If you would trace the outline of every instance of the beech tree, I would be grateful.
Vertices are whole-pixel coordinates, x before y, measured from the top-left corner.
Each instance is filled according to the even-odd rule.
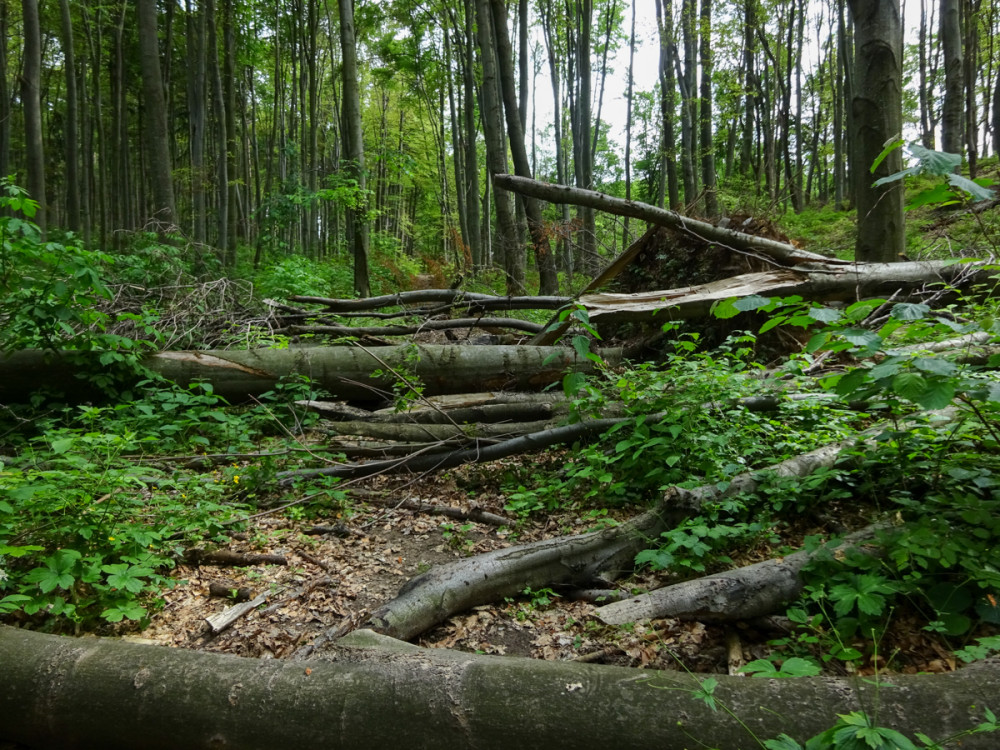
[[[856,61],[852,106],[852,142],[851,163],[858,217],[858,229],[855,253],[856,260],[867,262],[891,262],[899,259],[904,250],[903,185],[898,181],[876,187],[871,182],[902,170],[902,156],[899,148],[891,150],[872,173],[871,169],[892,139],[899,138],[902,131],[902,23],[899,0],[851,0],[850,5],[855,27]]]

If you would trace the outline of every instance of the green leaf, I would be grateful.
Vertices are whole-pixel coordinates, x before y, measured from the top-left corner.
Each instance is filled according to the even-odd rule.
[[[911,154],[920,162],[919,167],[921,171],[936,176],[946,176],[954,172],[961,166],[962,156],[958,154],[937,151],[926,148],[916,143],[912,143],[907,147]]]
[[[890,314],[893,318],[910,321],[924,319],[930,311],[930,307],[926,304],[914,303],[898,303],[893,306]]]
[[[775,739],[766,740],[764,743],[765,750],[803,750],[801,745],[795,740],[786,734],[783,733]]]
[[[713,304],[712,313],[716,318],[725,320],[732,318],[739,314],[740,310],[735,305],[735,298],[730,298]]]
[[[865,329],[855,328],[850,328],[842,331],[841,336],[847,341],[857,348],[863,353],[872,353],[878,350],[882,346],[883,342],[880,336],[873,332]]]
[[[733,303],[734,308],[741,312],[748,312],[757,310],[771,304],[771,299],[754,294],[737,300]]]
[[[822,322],[829,323],[833,323],[839,320],[842,316],[841,311],[827,307],[811,307],[808,312],[809,317]]]
[[[901,180],[908,176],[916,175],[922,172],[921,167],[917,166],[908,168],[879,179],[872,183],[872,187],[877,187]]]
[[[952,362],[946,359],[938,357],[918,357],[913,360],[912,364],[918,369],[927,373],[948,377],[953,376],[957,371],[957,366]]]
[[[924,377],[918,373],[912,372],[902,372],[894,377],[892,383],[892,390],[899,395],[912,401],[917,401],[925,391],[928,384]]]
[[[916,194],[906,206],[906,210],[912,210],[927,205],[932,205],[936,206],[947,205],[958,202],[956,194],[945,184],[940,183],[932,187],[924,190]]]
[[[567,397],[573,397],[583,388],[586,383],[587,377],[584,373],[578,372],[571,372],[564,375],[562,383],[564,392]]]
[[[942,409],[948,406],[954,398],[956,392],[954,385],[951,381],[932,381],[927,384],[925,389],[917,398],[913,399],[918,405],[925,409],[930,410]]]
[[[970,194],[975,202],[979,201],[990,200],[994,197],[993,191],[987,188],[981,186],[975,182],[959,174],[952,173],[947,176],[949,183],[953,186]]]
[[[874,174],[880,164],[893,152],[905,145],[905,141],[900,137],[888,139],[883,149],[873,162],[870,168],[870,173]]]

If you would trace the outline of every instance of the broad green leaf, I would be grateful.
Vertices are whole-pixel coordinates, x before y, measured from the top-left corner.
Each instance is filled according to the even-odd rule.
[[[845,317],[852,322],[857,322],[864,319],[875,309],[879,307],[887,301],[883,299],[870,299],[856,302],[850,305],[844,312]]]
[[[834,389],[837,394],[843,396],[847,396],[853,393],[866,383],[868,375],[868,370],[861,368],[856,368],[839,379],[836,384]]]
[[[805,352],[810,354],[815,352],[822,348],[829,340],[830,333],[822,332],[816,334],[810,338],[804,349]]]
[[[586,383],[586,374],[579,372],[571,372],[564,376],[562,383],[565,395],[571,397],[576,395]]]
[[[868,353],[873,353],[882,347],[883,342],[880,336],[873,332],[865,329],[853,328],[842,330],[841,336],[851,344],[859,349],[861,354]]]
[[[916,143],[911,143],[908,148],[910,152],[920,163],[919,167],[922,172],[937,176],[946,176],[953,173],[961,166],[962,156],[958,154],[937,151],[926,148]]]
[[[756,295],[749,295],[749,296],[736,300],[733,305],[736,309],[742,312],[748,312],[757,310],[771,304],[772,299]]]
[[[891,317],[901,320],[906,320],[910,321],[924,319],[931,309],[927,304],[913,303],[899,303],[894,305],[890,313]]]
[[[928,373],[949,377],[955,374],[958,368],[954,363],[946,359],[938,357],[918,357],[913,360],[914,367]]]
[[[945,184],[939,183],[916,194],[906,206],[906,210],[912,210],[926,205],[939,206],[958,202],[956,194]]]
[[[735,298],[730,298],[722,301],[715,304],[712,309],[712,314],[719,319],[729,319],[734,317],[741,312],[735,305]]]
[[[877,187],[901,180],[908,176],[916,175],[922,172],[921,167],[917,166],[908,168],[879,179],[872,183],[872,187]]]
[[[829,323],[833,323],[839,320],[842,315],[841,311],[833,308],[825,307],[811,307],[808,312],[809,317],[822,322]]]
[[[892,390],[897,394],[911,401],[917,401],[923,394],[927,388],[928,383],[924,377],[918,373],[908,371],[897,374],[893,379],[892,384]]]
[[[782,324],[786,320],[786,316],[782,315],[774,315],[759,328],[759,333],[764,333]]]
[[[948,174],[948,180],[951,185],[970,194],[975,201],[991,200],[994,196],[994,192],[959,174]]]
[[[952,381],[931,381],[920,395],[913,400],[924,409],[931,410],[943,409],[951,403],[955,395],[955,389]]]

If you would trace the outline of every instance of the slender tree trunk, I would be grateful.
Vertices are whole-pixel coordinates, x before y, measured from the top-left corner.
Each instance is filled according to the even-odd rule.
[[[9,175],[11,128],[11,97],[8,80],[9,71],[8,66],[9,15],[7,0],[0,0],[0,175]]]
[[[579,84],[578,112],[579,116],[579,142],[578,159],[580,159],[580,188],[593,189],[593,162],[591,146],[593,138],[591,36],[593,20],[593,0],[576,0],[576,11],[577,69]],[[592,271],[598,267],[596,225],[596,215],[594,209],[587,207],[582,207],[580,214],[582,221],[582,238],[581,249],[585,270]]]
[[[27,165],[27,189],[32,199],[39,203],[34,220],[44,235],[46,228],[46,213],[47,205],[45,183],[45,162],[41,102],[41,33],[38,0],[21,0],[24,31],[24,51],[23,72],[21,78],[21,95],[25,133],[25,149]]]
[[[153,217],[161,231],[170,231],[177,224],[167,126],[166,102],[161,73],[157,23],[157,13],[156,0],[137,0],[140,64],[142,76],[145,154],[152,189]]]
[[[526,150],[524,133],[522,129],[515,85],[512,51],[507,29],[506,12],[503,3],[492,3],[492,25],[500,86],[504,102],[509,145],[516,175],[526,177],[532,177],[531,169]],[[558,284],[555,263],[539,202],[534,198],[519,196],[526,215],[540,280],[539,294],[543,296],[558,293]]]
[[[900,181],[873,188],[872,181],[902,170],[902,157],[899,149],[892,151],[872,174],[870,169],[888,141],[902,133],[902,23],[899,0],[850,0],[855,26],[856,62],[855,92],[852,104],[854,129],[851,168],[855,183],[855,197],[858,215],[858,234],[855,257],[860,262],[891,262],[899,260],[904,250],[903,187]]]
[[[60,0],[60,10],[66,86],[65,162],[66,206],[66,222],[69,229],[75,232],[80,230],[80,186],[79,165],[78,108],[75,49],[69,0]]]
[[[752,176],[756,171],[754,155],[755,117],[758,82],[756,74],[756,29],[758,13],[758,0],[744,0],[743,13],[743,76],[745,92],[743,109],[744,119],[741,144],[740,173],[746,177]]]
[[[701,0],[700,27],[700,53],[701,71],[700,132],[702,180],[705,192],[705,206],[706,216],[713,218],[719,217],[721,213],[716,187],[716,171],[713,129],[713,94],[712,87],[713,63],[711,31],[712,27],[712,0]]]
[[[478,153],[475,103],[477,98],[474,74],[475,66],[473,27],[473,0],[465,0],[463,6],[465,22],[464,27],[464,63],[462,67],[463,89],[463,107],[465,180],[462,186],[465,192],[468,232],[467,242],[470,246],[474,273],[478,272],[485,264],[484,251],[480,223],[479,153]]]
[[[228,184],[229,180],[227,145],[228,141],[227,126],[228,119],[225,110],[225,93],[219,57],[218,27],[219,22],[215,0],[205,0],[205,5],[207,36],[207,60],[217,132],[215,157],[216,199],[216,244],[221,259],[226,266],[231,266],[235,259],[229,257],[229,216],[230,208]]]
[[[365,193],[366,186],[364,149],[360,99],[360,88],[353,7],[353,0],[338,0],[340,16],[340,33],[342,53],[342,83],[343,97],[342,124],[344,136],[344,154],[348,162],[347,171],[357,182],[359,193],[359,205],[348,212],[353,229],[354,281],[355,292],[362,297],[370,296],[370,285],[368,264],[369,234]]]
[[[945,84],[942,108],[942,148],[946,153],[963,154],[964,129],[963,124],[964,94],[964,73],[962,47],[962,31],[960,9],[960,0],[941,0],[941,21],[940,28],[941,42],[944,58]]]
[[[934,130],[932,124],[931,103],[933,84],[928,75],[928,29],[930,25],[929,12],[927,6],[927,0],[921,0],[920,7],[920,22],[918,36],[918,68],[919,72],[918,93],[920,110],[921,140],[922,145],[928,149],[934,149]]]
[[[965,106],[965,139],[970,178],[976,178],[978,169],[978,124],[976,90],[976,85],[979,60],[979,29],[978,16],[981,0],[963,0],[963,25],[965,33],[964,62]]]
[[[625,163],[625,200],[632,200],[631,146],[632,142],[634,82],[634,66],[636,42],[636,8],[637,0],[632,0],[631,11],[631,23],[629,47],[629,61],[627,73],[626,118]],[[630,244],[629,217],[625,217],[623,224],[622,237],[622,246],[627,248]],[[661,194],[658,199],[661,206],[663,202],[663,195]]]
[[[207,239],[207,221],[205,160],[206,120],[205,102],[207,97],[206,82],[207,57],[206,40],[206,15],[203,5],[193,10],[191,0],[187,0],[186,11],[186,20],[188,55],[188,117],[191,170],[192,236],[196,243],[205,243]]]
[[[683,70],[678,77],[681,89],[681,127],[682,135],[681,162],[684,191],[684,202],[692,208],[698,196],[698,188],[695,168],[697,148],[696,130],[697,110],[694,88],[696,77],[696,56],[697,44],[695,31],[697,11],[696,0],[683,0],[681,12],[681,22],[684,50]]]
[[[486,142],[488,170],[493,174],[505,173],[507,156],[503,130],[503,109],[500,97],[498,69],[493,40],[490,0],[476,0],[477,26],[483,73],[482,90],[482,117]],[[524,250],[520,243],[509,193],[496,187],[493,191],[497,223],[498,240],[501,244],[507,291],[513,296],[525,294],[525,283]]]
[[[544,0],[540,6],[540,13],[543,31],[545,37],[550,80],[553,94],[553,105],[555,114],[553,120],[556,157],[556,168],[557,180],[561,184],[568,184],[568,166],[563,124],[563,106],[561,85],[563,70],[559,62],[558,33],[551,0]],[[563,263],[567,276],[571,280],[574,272],[573,253],[566,231],[558,232],[559,257],[563,258]],[[571,220],[571,210],[569,205],[560,206],[563,226],[568,227]]]

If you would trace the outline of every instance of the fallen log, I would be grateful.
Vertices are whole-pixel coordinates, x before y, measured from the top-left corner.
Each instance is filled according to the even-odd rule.
[[[341,313],[371,311],[386,307],[402,306],[425,303],[442,303],[452,306],[460,306],[471,311],[489,311],[523,309],[558,309],[572,301],[567,297],[545,296],[523,296],[519,297],[499,296],[448,289],[426,289],[358,299],[338,299],[310,296],[294,296],[289,299],[293,302],[322,305],[329,313]]]
[[[273,333],[289,335],[315,334],[337,336],[398,336],[411,335],[425,331],[460,329],[508,328],[536,335],[543,331],[544,326],[534,322],[510,318],[465,318],[463,319],[429,320],[418,324],[408,325],[366,326],[350,326],[307,324],[295,324],[276,329]]]
[[[551,428],[498,442],[477,440],[472,447],[453,451],[416,454],[396,460],[374,461],[361,464],[344,464],[319,468],[283,471],[276,474],[279,486],[287,486],[298,479],[325,476],[345,478],[356,478],[388,473],[409,472],[418,473],[427,471],[442,470],[468,463],[490,461],[521,453],[535,452],[555,444],[573,442],[582,438],[595,436],[624,421],[631,421],[632,417],[623,419],[599,419]],[[648,419],[656,419],[660,415],[651,415]]]
[[[424,394],[460,393],[490,389],[532,390],[559,382],[567,370],[592,372],[594,365],[571,349],[554,347],[405,345],[381,347],[372,352],[358,346],[310,347],[278,349],[187,351],[163,352],[146,357],[141,364],[154,373],[185,387],[197,382],[208,382],[215,393],[233,402],[256,398],[273,389],[282,376],[304,375],[337,398],[364,402],[390,400],[395,377],[390,370],[405,371],[418,379]],[[0,403],[26,400],[41,388],[49,388],[81,400],[93,397],[96,389],[87,382],[87,373],[107,370],[99,362],[100,352],[73,352],[55,353],[38,350],[25,350],[0,355]],[[612,365],[620,361],[621,350],[603,350],[600,355]]]
[[[746,274],[695,286],[631,294],[593,293],[580,296],[578,303],[585,307],[593,324],[652,321],[664,322],[704,317],[710,314],[713,306],[727,299],[757,296],[772,298],[799,296],[806,300],[829,302],[895,296],[898,302],[906,301],[906,297],[930,284],[971,284],[987,281],[992,272],[984,263],[958,264],[942,261],[881,264],[819,265]]]
[[[640,219],[650,223],[681,230],[695,237],[739,250],[765,256],[773,260],[792,265],[816,262],[838,265],[848,262],[804,251],[792,245],[767,238],[747,234],[681,215],[676,212],[640,202],[616,198],[594,191],[562,185],[541,182],[533,179],[506,174],[495,174],[493,180],[498,187],[553,203],[577,205],[594,208],[608,213]]]
[[[822,551],[833,553],[857,546],[873,537],[877,528],[871,526],[849,535],[839,543],[812,551],[800,550],[787,556],[667,586],[642,595],[621,600],[598,608],[597,617],[609,625],[668,617],[678,617],[712,621],[727,621],[744,620],[770,614],[799,596],[803,588],[802,569]]]
[[[98,638],[75,639],[0,626],[0,663],[5,667],[0,683],[0,739],[37,747],[145,750],[220,747],[269,750],[286,747],[376,750],[403,744],[415,750],[554,748],[644,750],[651,747],[750,747],[784,732],[800,742],[830,727],[838,714],[877,710],[879,725],[941,739],[976,727],[1000,690],[1000,665],[989,660],[950,674],[927,676],[884,675],[876,681],[846,678],[754,679],[714,674],[711,685],[686,672],[656,672],[570,662],[553,662],[416,648],[363,632],[355,633],[310,661],[262,660]],[[963,749],[994,748],[997,738],[983,734],[963,737]],[[700,698],[709,690],[720,711]]]
[[[454,441],[459,440],[465,443],[476,441],[497,441],[531,433],[541,432],[554,426],[548,421],[543,420],[535,422],[483,424],[420,424],[365,422],[361,421],[347,422],[327,422],[320,427],[328,434],[344,437],[349,436],[369,437],[378,440],[389,440],[416,443],[423,441]]]
[[[581,535],[570,535],[494,551],[435,567],[405,583],[397,596],[373,613],[366,624],[368,628],[406,641],[457,612],[519,593],[526,587],[535,589],[555,585],[589,588],[611,579],[632,568],[635,555],[653,544],[663,531],[674,527],[683,519],[697,514],[704,505],[729,497],[755,492],[767,476],[780,477],[807,476],[818,468],[832,466],[843,451],[856,445],[856,440],[831,444],[762,469],[745,472],[732,478],[728,485],[708,484],[693,488],[670,487],[654,508],[619,526]],[[879,434],[885,426],[877,425],[858,435],[862,440]],[[950,408],[935,413],[943,419],[953,419],[957,412]]]

